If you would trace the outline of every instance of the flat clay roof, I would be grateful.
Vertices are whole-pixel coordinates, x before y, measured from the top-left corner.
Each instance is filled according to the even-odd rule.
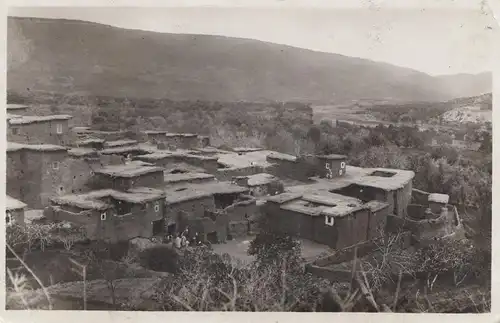
[[[298,193],[294,193],[286,192],[288,193],[284,193],[268,197],[267,200],[275,203],[282,204],[288,202],[292,200],[298,199],[302,197],[302,194]]]
[[[83,209],[91,209],[102,210],[110,208],[113,205],[100,200],[100,199],[108,197],[118,200],[136,204],[145,203],[163,198],[165,195],[164,191],[143,187],[139,187],[123,192],[110,189],[97,190],[82,194],[74,194],[56,197],[51,198],[52,202],[58,204],[76,206]]]
[[[13,118],[9,120],[9,123],[13,125],[17,125],[28,124],[39,122],[45,122],[57,120],[68,120],[72,118],[72,116],[70,115],[51,115],[47,116],[24,116],[17,118]]]
[[[165,196],[165,202],[170,205],[187,201],[195,200],[199,199],[213,196],[213,194],[209,192],[200,190],[188,186],[186,187],[181,187],[165,189],[166,198]]]
[[[18,200],[8,195],[6,195],[6,207],[5,205],[6,211],[17,210],[26,208],[27,205],[25,203]]]
[[[29,106],[28,105],[20,104],[7,104],[6,107],[7,110],[25,110],[29,108]]]
[[[263,148],[253,147],[236,147],[232,148],[233,151],[239,153],[241,153],[252,152],[265,150]]]
[[[218,163],[222,164],[229,168],[234,169],[241,168],[245,168],[254,166],[263,167],[263,168],[272,166],[273,164],[267,161],[267,156],[272,153],[272,151],[266,150],[262,150],[258,151],[248,152],[247,153],[240,155],[237,153],[226,152],[217,154],[218,159]]]
[[[264,185],[280,180],[278,178],[270,174],[264,173],[260,173],[258,174],[257,174],[246,176],[248,179],[248,184],[250,187]]]
[[[268,156],[269,159],[282,160],[293,162],[297,161],[297,157],[292,155],[276,152],[271,152]]]
[[[354,184],[361,186],[377,188],[387,191],[391,191],[403,188],[407,184],[412,180],[415,174],[413,171],[395,169],[379,168],[362,168],[347,165],[345,176],[337,177],[331,179],[317,178],[313,178],[314,182],[310,184],[291,186],[284,188],[288,192],[304,194],[308,192],[314,192],[319,190],[326,191],[340,189],[348,186]],[[377,171],[394,173],[394,176],[390,177],[374,176],[370,175]]]
[[[342,160],[347,159],[347,156],[343,155],[335,154],[331,154],[327,155],[317,155],[316,157],[320,159],[335,160]]]
[[[434,202],[438,203],[447,204],[449,201],[449,195],[445,194],[435,193],[431,193],[430,195],[429,193],[428,200],[430,202]]]
[[[168,137],[191,137],[191,138],[199,136],[197,134],[187,133],[166,133],[165,136]]]
[[[146,174],[157,172],[163,172],[163,168],[155,166],[146,166],[140,165],[133,163],[128,164],[106,166],[102,168],[95,171],[97,173],[103,174],[115,177],[121,177],[130,178]]]
[[[141,146],[137,145],[132,145],[130,146],[124,146],[118,147],[106,148],[100,151],[101,154],[118,154],[132,152],[138,151],[142,151],[144,150]]]
[[[104,146],[109,148],[127,146],[134,145],[138,143],[138,141],[136,140],[132,140],[124,139],[122,140],[108,141],[104,142]]]
[[[174,184],[187,181],[201,179],[214,179],[215,181],[215,176],[210,174],[204,173],[179,173],[173,174],[169,173],[165,173],[164,176],[164,180],[165,184]]]
[[[68,154],[71,156],[78,157],[93,156],[97,156],[97,151],[91,148],[72,148],[68,150]]]
[[[22,144],[18,143],[8,142],[7,145],[7,152],[19,151],[24,149],[27,150],[35,151],[48,152],[63,151],[67,151],[69,149],[67,148],[62,146],[47,144]]]
[[[381,201],[372,200],[364,204],[373,212],[376,212],[388,207],[389,207],[389,204]]]
[[[82,145],[86,145],[90,144],[99,143],[101,144],[105,142],[105,140],[104,139],[92,138],[88,138],[90,139],[80,140],[76,141],[75,143],[77,146]]]

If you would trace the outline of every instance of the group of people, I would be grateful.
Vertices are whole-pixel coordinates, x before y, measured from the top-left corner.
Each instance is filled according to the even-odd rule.
[[[183,232],[179,234],[177,233],[173,235],[168,235],[165,242],[168,243],[173,243],[173,246],[178,249],[185,248],[189,246],[190,245],[202,245],[203,243],[199,236],[197,232],[193,235],[191,239],[188,239],[188,234],[189,232],[187,227]]]

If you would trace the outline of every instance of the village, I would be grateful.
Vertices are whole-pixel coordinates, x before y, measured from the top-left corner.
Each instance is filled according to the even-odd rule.
[[[160,243],[173,242],[176,247],[191,245],[209,244],[237,257],[246,251],[242,242],[259,232],[263,219],[270,230],[299,238],[309,250],[305,257],[310,261],[308,267],[313,274],[327,278],[332,277],[332,263],[339,262],[331,256],[333,251],[358,249],[367,255],[375,250],[378,239],[397,234],[405,248],[426,245],[440,239],[462,237],[463,229],[459,214],[444,192],[424,192],[412,188],[413,170],[362,168],[347,165],[347,157],[342,155],[290,155],[255,147],[235,147],[228,151],[210,146],[210,138],[189,133],[171,133],[166,130],[143,131],[141,140],[127,139],[122,132],[104,132],[81,126],[70,126],[71,115],[31,115],[30,106],[7,104],[7,189],[6,222],[8,226],[53,222],[81,228],[89,240],[113,243],[144,240]],[[335,270],[333,277],[340,277]],[[235,244],[233,249],[226,246]]]

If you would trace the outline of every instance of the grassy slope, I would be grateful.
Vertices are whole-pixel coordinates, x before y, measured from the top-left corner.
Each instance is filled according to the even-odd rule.
[[[456,93],[442,79],[409,69],[335,54],[323,53],[253,40],[201,35],[167,34],[117,28],[88,22],[29,18],[8,18],[8,90],[17,92],[44,91],[125,97],[169,98],[175,100],[263,101],[272,100],[285,101],[340,102],[363,98],[378,99],[389,98],[403,100],[441,100],[455,97]]]

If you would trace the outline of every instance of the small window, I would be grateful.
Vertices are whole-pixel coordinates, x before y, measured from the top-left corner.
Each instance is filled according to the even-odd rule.
[[[329,226],[333,226],[334,224],[334,217],[332,216],[325,216],[325,224]]]
[[[56,161],[52,163],[52,167],[54,170],[58,170],[59,168],[59,163],[60,162]]]
[[[10,212],[6,212],[6,224],[8,225],[12,224],[12,216]]]
[[[154,208],[155,212],[159,212],[160,208],[160,206],[158,202],[154,205]]]
[[[341,162],[341,164],[340,165],[343,170],[346,166],[346,163],[345,162]]]
[[[340,174],[338,175],[342,175],[343,174],[343,170],[341,168],[338,173]]]
[[[13,128],[12,127],[11,132],[13,135],[18,135],[19,133],[19,128]]]
[[[107,216],[106,212],[102,212],[104,213],[101,213],[101,220],[104,221],[106,220],[106,214]]]
[[[59,187],[59,192],[63,193],[64,191],[64,187],[62,186]]]
[[[62,124],[57,124],[56,127],[56,133],[58,134],[62,134],[63,132],[63,128]]]

